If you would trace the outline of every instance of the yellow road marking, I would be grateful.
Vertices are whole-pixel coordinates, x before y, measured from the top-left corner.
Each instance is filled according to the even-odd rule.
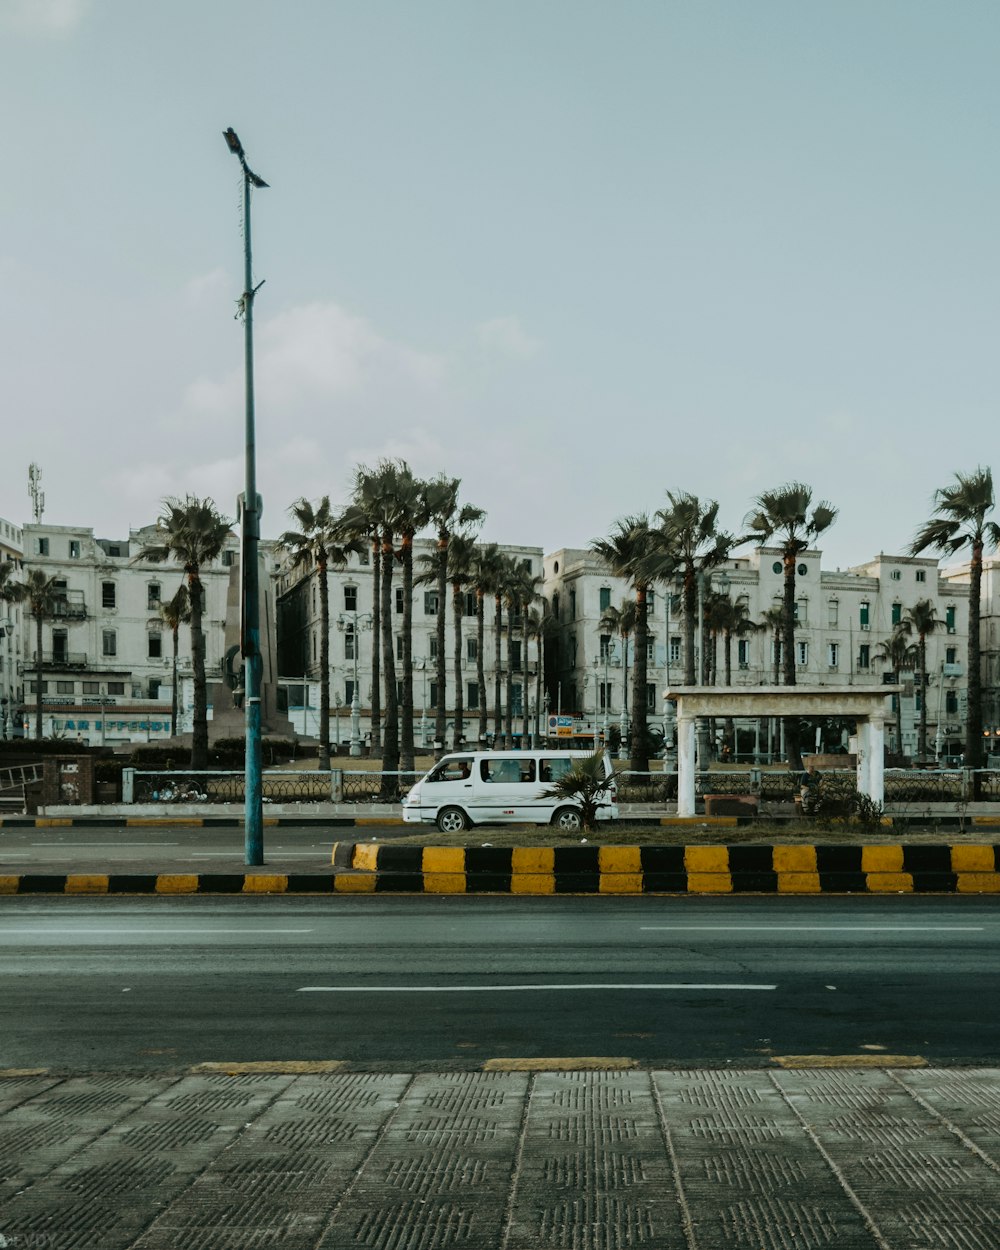
[[[28,1077],[45,1076],[49,1074],[48,1068],[11,1068],[9,1069],[0,1069],[0,1079],[7,1078],[19,1078]]]
[[[928,1067],[928,1062],[925,1057],[868,1053],[851,1055],[798,1055],[772,1056],[772,1062],[785,1069],[831,1068],[911,1068]]]
[[[228,1075],[263,1074],[288,1075],[301,1074],[335,1072],[343,1069],[346,1061],[340,1060],[329,1060],[325,1061],[255,1061],[226,1063],[222,1062],[207,1062],[194,1065],[187,1070],[192,1074],[207,1074],[220,1073]]]
[[[548,1058],[497,1058],[486,1060],[482,1066],[484,1071],[514,1072],[519,1071],[576,1071],[599,1070],[630,1070],[638,1067],[638,1060],[626,1057],[550,1057]]]

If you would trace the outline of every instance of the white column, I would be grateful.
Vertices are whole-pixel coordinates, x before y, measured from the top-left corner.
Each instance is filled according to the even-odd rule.
[[[868,793],[874,803],[884,803],[884,749],[885,721],[883,717],[877,716],[871,718],[869,737]]]
[[[694,717],[679,714],[677,721],[678,789],[678,805],[677,812],[679,816],[695,816],[696,776],[695,751],[696,738]]]
[[[860,793],[869,794],[870,790],[871,728],[869,720],[859,718],[857,722],[857,788]]]

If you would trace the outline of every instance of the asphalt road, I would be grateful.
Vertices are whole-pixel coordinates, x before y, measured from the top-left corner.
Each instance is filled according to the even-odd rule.
[[[789,1055],[918,1056],[934,1065],[1000,1063],[1000,1025],[995,1008],[1000,990],[1000,917],[995,900],[975,897],[636,898],[368,898],[6,898],[0,908],[0,1069],[176,1071],[204,1062],[335,1060],[372,1070],[463,1070],[511,1057],[622,1057],[650,1066],[763,1066]]]

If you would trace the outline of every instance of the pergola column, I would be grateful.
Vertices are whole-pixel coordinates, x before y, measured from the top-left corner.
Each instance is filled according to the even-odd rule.
[[[870,794],[871,780],[870,766],[871,758],[871,724],[869,720],[859,718],[857,722],[857,779],[856,783],[858,791],[866,795]]]
[[[869,722],[869,736],[868,785],[866,792],[875,803],[884,803],[884,756],[885,718],[875,715]]]
[[[685,817],[694,816],[696,803],[695,718],[679,714],[677,721],[678,785],[678,816]]]

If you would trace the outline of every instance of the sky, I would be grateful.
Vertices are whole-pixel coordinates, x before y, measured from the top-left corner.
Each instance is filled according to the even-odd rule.
[[[419,476],[460,476],[464,499],[487,510],[483,539],[556,549],[585,546],[621,517],[665,507],[667,489],[720,500],[722,525],[738,533],[756,495],[797,479],[840,510],[821,544],[829,568],[903,550],[954,473],[990,463],[1000,371],[1000,175],[996,155],[1000,6],[989,0],[379,0],[0,0],[0,374],[3,405],[0,516],[30,522],[27,465],[41,466],[46,523],[89,526],[108,538],[153,521],[165,496],[211,496],[230,517],[243,484],[243,327],[234,314],[242,285],[241,176],[221,132],[233,125],[266,188],[253,195],[258,483],[266,537],[284,530],[295,498],[346,500],[356,466],[401,456]]]

